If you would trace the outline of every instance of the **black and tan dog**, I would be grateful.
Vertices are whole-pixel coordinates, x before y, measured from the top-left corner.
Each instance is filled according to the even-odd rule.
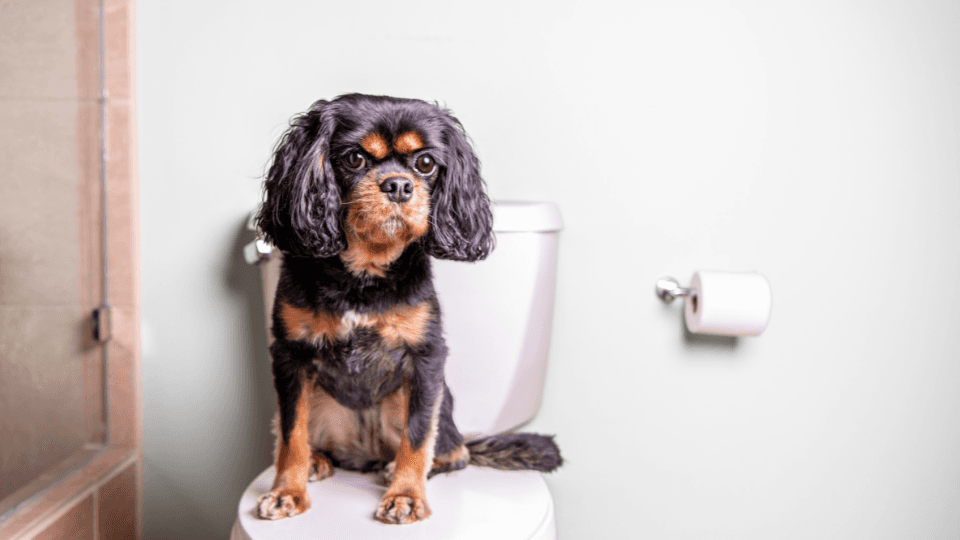
[[[352,94],[314,103],[309,110],[295,118],[279,144],[265,182],[266,201],[256,220],[264,236],[285,254],[273,311],[271,352],[279,409],[276,461],[277,475],[271,491],[259,498],[258,511],[262,518],[277,519],[296,515],[308,509],[307,480],[331,477],[334,466],[363,471],[383,471],[390,484],[375,511],[375,518],[388,523],[412,523],[430,516],[424,488],[428,476],[476,464],[503,469],[554,470],[562,461],[552,437],[512,432],[465,442],[452,419],[453,399],[443,376],[447,354],[439,306],[431,278],[430,257],[467,261],[484,259],[494,246],[491,212],[476,159],[457,120],[445,110],[422,101]]]

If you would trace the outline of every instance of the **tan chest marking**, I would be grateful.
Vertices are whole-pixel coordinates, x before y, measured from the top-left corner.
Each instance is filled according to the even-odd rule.
[[[295,340],[308,341],[318,345],[324,340],[331,341],[339,337],[341,318],[333,314],[324,311],[316,312],[307,309],[295,307],[282,302],[281,307],[281,317],[284,323],[288,335]]]
[[[339,316],[325,311],[314,312],[307,309],[295,307],[285,303],[281,303],[281,315],[288,334],[292,339],[306,341],[318,345],[325,340],[331,342],[344,339],[357,328],[374,328],[376,332],[388,345],[396,347],[405,344],[416,345],[423,342],[433,314],[431,303],[426,301],[415,305],[402,305],[391,308],[383,312],[358,313],[354,311],[348,311]]]
[[[423,342],[430,322],[433,316],[433,309],[429,302],[422,302],[415,305],[397,306],[383,313],[377,315],[374,325],[378,334],[389,344],[393,346],[398,346],[404,343],[415,345]]]

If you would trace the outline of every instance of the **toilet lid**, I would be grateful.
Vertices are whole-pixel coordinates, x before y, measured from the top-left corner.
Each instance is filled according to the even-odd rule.
[[[375,539],[382,538],[441,539],[554,540],[556,536],[553,502],[542,474],[534,471],[500,471],[476,466],[435,477],[427,482],[427,499],[433,514],[426,521],[408,525],[391,525],[380,523],[373,518],[374,509],[386,488],[378,484],[373,474],[362,474],[338,469],[332,478],[307,484],[312,507],[302,515],[276,521],[261,520],[256,514],[256,499],[270,489],[275,476],[275,468],[271,466],[257,477],[244,492],[238,507],[238,518],[230,540],[354,538]]]

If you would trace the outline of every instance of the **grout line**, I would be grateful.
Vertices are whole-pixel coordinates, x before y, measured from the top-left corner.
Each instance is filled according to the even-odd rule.
[[[100,531],[99,522],[100,518],[99,513],[99,502],[100,490],[98,489],[92,493],[92,516],[93,540],[99,540],[99,529]]]

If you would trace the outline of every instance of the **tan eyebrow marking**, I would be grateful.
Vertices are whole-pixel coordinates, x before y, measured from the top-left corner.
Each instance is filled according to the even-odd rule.
[[[397,152],[403,154],[408,154],[423,148],[424,144],[423,140],[420,134],[414,131],[408,131],[398,136],[394,142],[394,147]]]
[[[389,148],[387,143],[381,135],[377,133],[372,132],[365,135],[361,141],[361,147],[376,159],[384,159],[389,153]]]

